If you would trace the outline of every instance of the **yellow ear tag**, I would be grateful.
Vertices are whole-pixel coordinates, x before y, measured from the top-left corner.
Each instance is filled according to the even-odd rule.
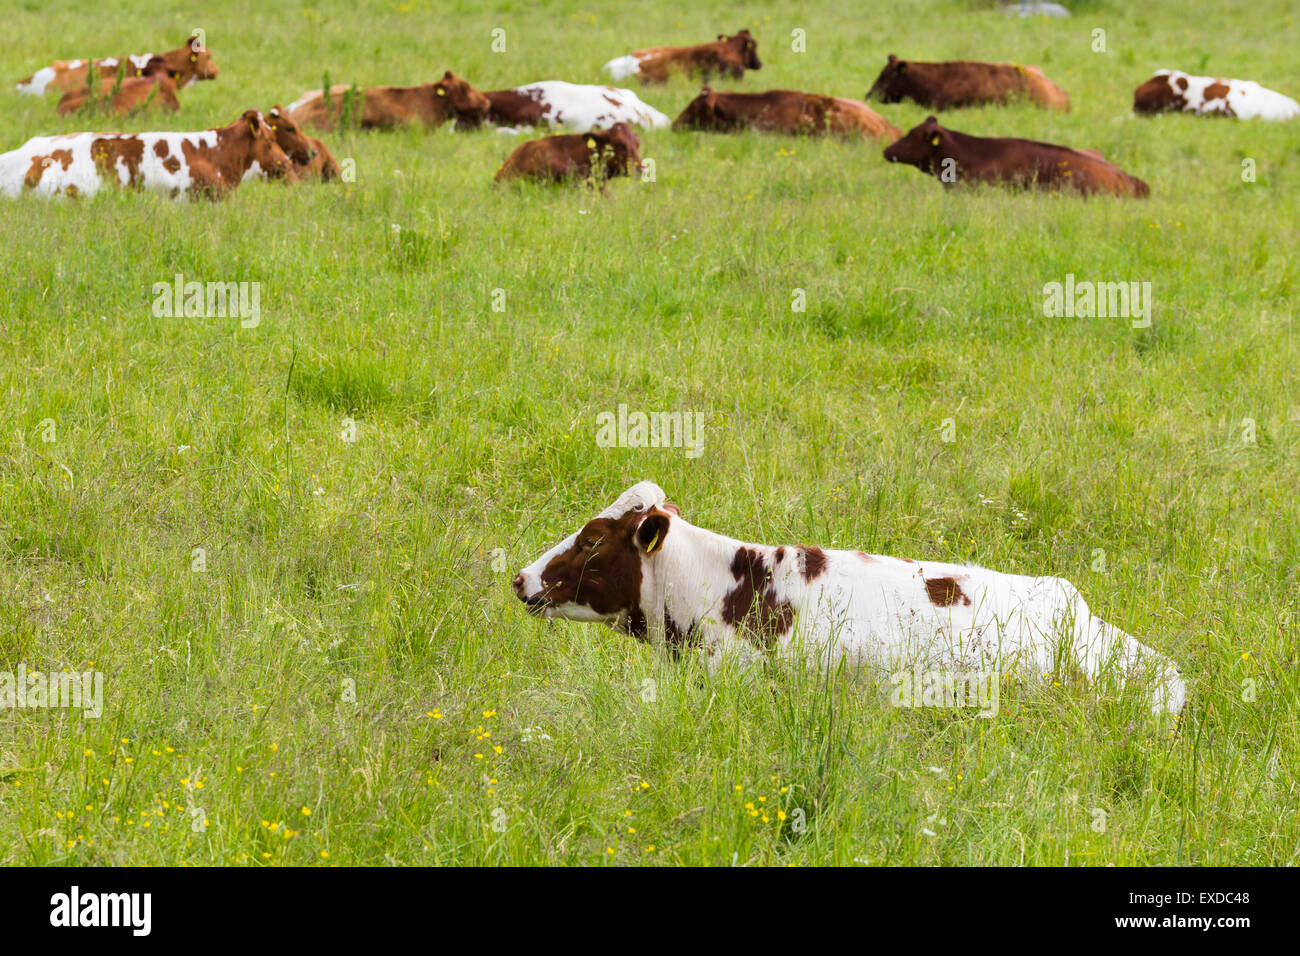
[[[931,146],[938,146],[942,140],[939,134],[935,134],[931,141]]]
[[[587,140],[587,145],[589,149],[596,149],[597,143],[594,139],[589,137]]]
[[[656,530],[654,537],[646,548],[646,553],[652,553],[656,548],[658,544],[660,536],[659,531]]]
[[[444,88],[439,87],[435,89],[438,96],[445,96],[446,92]]]
[[[196,62],[197,58],[196,54],[191,54],[190,58],[190,62]]]
[[[256,135],[258,128],[258,123],[254,120],[250,120],[250,132]]]

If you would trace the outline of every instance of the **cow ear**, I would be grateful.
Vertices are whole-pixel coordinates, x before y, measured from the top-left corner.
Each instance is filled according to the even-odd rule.
[[[717,40],[721,41],[726,39],[726,35],[721,33],[717,35]]]
[[[895,54],[891,53],[888,57],[888,64],[892,65],[898,62],[898,58]]]
[[[897,66],[898,72],[906,72],[907,66],[907,61],[897,61]]]
[[[665,539],[669,531],[670,523],[670,515],[654,506],[642,520],[636,531],[636,543],[639,549],[646,554],[651,554],[662,548]]]

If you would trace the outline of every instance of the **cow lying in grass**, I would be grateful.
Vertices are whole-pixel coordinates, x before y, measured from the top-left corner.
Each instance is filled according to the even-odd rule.
[[[592,179],[594,173],[602,180],[631,175],[631,170],[640,169],[639,140],[626,123],[617,123],[608,130],[594,130],[587,133],[554,136],[524,142],[506,159],[495,178],[497,183],[512,179],[527,179],[543,182],[570,182]]]
[[[266,121],[275,135],[276,143],[292,160],[295,179],[319,179],[323,181],[337,180],[341,173],[339,165],[321,140],[307,135],[301,129],[279,104],[265,114]]]
[[[1039,676],[1073,666],[1089,681],[1147,679],[1151,710],[1179,712],[1187,690],[1173,662],[1092,614],[1079,592],[1065,579],[1005,574],[974,566],[927,562],[811,547],[750,544],[690,525],[657,485],[643,481],[515,576],[514,591],[534,616],[609,623],[639,639],[665,643],[676,652],[696,648],[712,671],[726,655],[748,663],[767,653],[890,668],[922,666]]]
[[[757,53],[757,43],[748,29],[743,29],[731,37],[719,33],[716,42],[687,47],[659,47],[639,50],[607,62],[602,69],[616,80],[637,76],[643,84],[654,82],[666,82],[671,72],[678,72],[706,80],[715,75],[740,79],[746,70],[759,70],[762,66]]]
[[[718,92],[706,85],[702,91],[673,122],[673,130],[694,130],[718,132],[735,132],[747,129],[798,135],[856,135],[894,141],[902,132],[862,102],[850,99],[784,90],[775,90],[758,93]]]
[[[1004,104],[1017,99],[1026,99],[1042,107],[1068,112],[1070,105],[1067,94],[1047,78],[1038,67],[970,61],[925,62],[905,61],[892,54],[866,98],[893,104],[908,99],[924,107],[939,110],[987,104]]]
[[[97,59],[92,62],[101,78],[114,79],[125,62],[127,77],[140,76],[154,56],[161,56],[169,75],[179,88],[184,88],[200,80],[217,79],[218,70],[210,53],[195,34],[180,48],[160,54],[147,53]],[[91,60],[78,59],[69,61],[57,61],[19,82],[15,88],[21,93],[41,96],[48,90],[66,92],[86,89]]]
[[[451,121],[459,128],[475,128],[486,119],[491,104],[485,95],[448,69],[438,82],[406,87],[387,86],[365,89],[359,108],[358,125],[365,129],[388,129],[419,121],[432,129]],[[328,100],[321,89],[310,91],[288,106],[288,113],[300,124],[327,130],[333,129],[339,123],[350,88],[344,85],[333,85]]]
[[[1147,184],[1109,162],[1096,150],[1081,150],[1022,139],[976,137],[941,127],[934,116],[930,117],[883,151],[888,161],[911,165],[949,184],[972,182],[1001,183],[1055,190],[1071,189],[1086,195],[1102,192],[1141,199],[1150,193]]]
[[[185,194],[215,196],[226,193],[248,179],[262,177],[294,179],[292,160],[276,142],[276,135],[258,111],[249,110],[227,127],[191,132],[104,133],[86,132],[34,138],[15,150],[0,155],[0,194],[16,197],[30,191],[40,195],[93,195],[106,185],[155,190],[178,196]],[[296,148],[304,162],[310,159],[310,145],[303,141]]]
[[[167,70],[165,60],[160,56],[154,56],[136,76],[124,77],[119,86],[117,78],[100,80],[97,105],[119,115],[133,112],[154,105],[171,112],[179,111],[180,105],[177,95],[177,87]],[[59,115],[67,115],[82,110],[90,100],[89,90],[83,89],[71,91],[63,95],[57,104],[56,111]]]
[[[1257,82],[1189,75],[1179,71],[1161,70],[1135,90],[1134,111],[1140,114],[1152,114],[1164,112],[1179,112],[1246,119],[1285,120],[1300,117],[1300,104],[1288,96],[1261,86]]]
[[[582,85],[558,81],[544,81],[510,89],[485,92],[491,104],[488,116],[490,122],[508,131],[538,126],[578,133],[600,128],[608,128],[620,122],[647,128],[667,128],[670,122],[667,116],[645,103],[631,91],[608,86]]]

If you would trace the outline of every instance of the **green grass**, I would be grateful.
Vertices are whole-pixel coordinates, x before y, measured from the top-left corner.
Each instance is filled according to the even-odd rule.
[[[203,25],[222,76],[184,91],[179,117],[127,119],[126,128],[207,128],[320,84],[428,82],[450,67],[482,89],[552,78],[596,83],[600,63],[637,45],[694,41],[749,25],[766,66],[739,88],[787,87],[861,97],[888,55],[1037,62],[1073,96],[1068,116],[1021,107],[946,114],[953,129],[1092,146],[1153,187],[1148,202],[943,190],[935,180],[882,161],[879,145],[650,132],[641,137],[658,181],[585,189],[490,188],[493,172],[518,140],[493,133],[349,133],[326,141],[358,166],[357,184],[292,188],[252,183],[217,205],[108,193],[88,202],[0,202],[0,667],[105,672],[105,714],[97,723],[63,711],[0,711],[0,862],[35,864],[668,864],[1284,864],[1297,862],[1299,440],[1295,311],[1300,125],[1130,117],[1132,88],[1161,66],[1228,74],[1300,95],[1298,12],[1280,0],[1158,9],[1080,2],[1071,21],[1023,21],[950,1],[748,5],[645,1],[622,5],[321,2],[295,9],[239,0],[198,21],[131,0],[101,21],[85,5],[45,0],[8,12],[0,75],[15,80],[53,58],[167,49]],[[1148,721],[1139,703],[1067,686],[1010,692],[999,716],[891,708],[872,675],[725,672],[714,678],[604,628],[528,619],[508,588],[513,573],[641,477],[659,481],[693,523],[752,541],[812,543],[1069,577],[1100,614],[1180,662],[1192,699],[1176,730]],[[1042,287],[1065,278],[1150,281],[1157,308],[1149,330],[1114,319],[1044,319]],[[595,415],[618,407],[704,411],[704,452],[597,448]],[[186,279],[261,282],[262,322],[152,317],[152,283]],[[4,148],[87,121],[54,116],[54,103],[3,93]],[[674,116],[699,88],[678,79],[644,98]],[[902,104],[880,109],[905,130],[927,111]],[[807,30],[807,54],[789,53],[793,28]],[[1094,28],[1107,30],[1108,54],[1090,52]],[[494,27],[507,29],[507,53],[490,52]],[[1241,181],[1242,158],[1256,160],[1257,182]]]

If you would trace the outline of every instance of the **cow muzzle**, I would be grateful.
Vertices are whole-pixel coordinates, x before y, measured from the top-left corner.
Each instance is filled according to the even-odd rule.
[[[549,601],[539,593],[530,595],[526,593],[527,586],[524,576],[521,572],[514,579],[512,585],[517,597],[525,604],[528,613],[535,615],[541,615],[549,605]]]

